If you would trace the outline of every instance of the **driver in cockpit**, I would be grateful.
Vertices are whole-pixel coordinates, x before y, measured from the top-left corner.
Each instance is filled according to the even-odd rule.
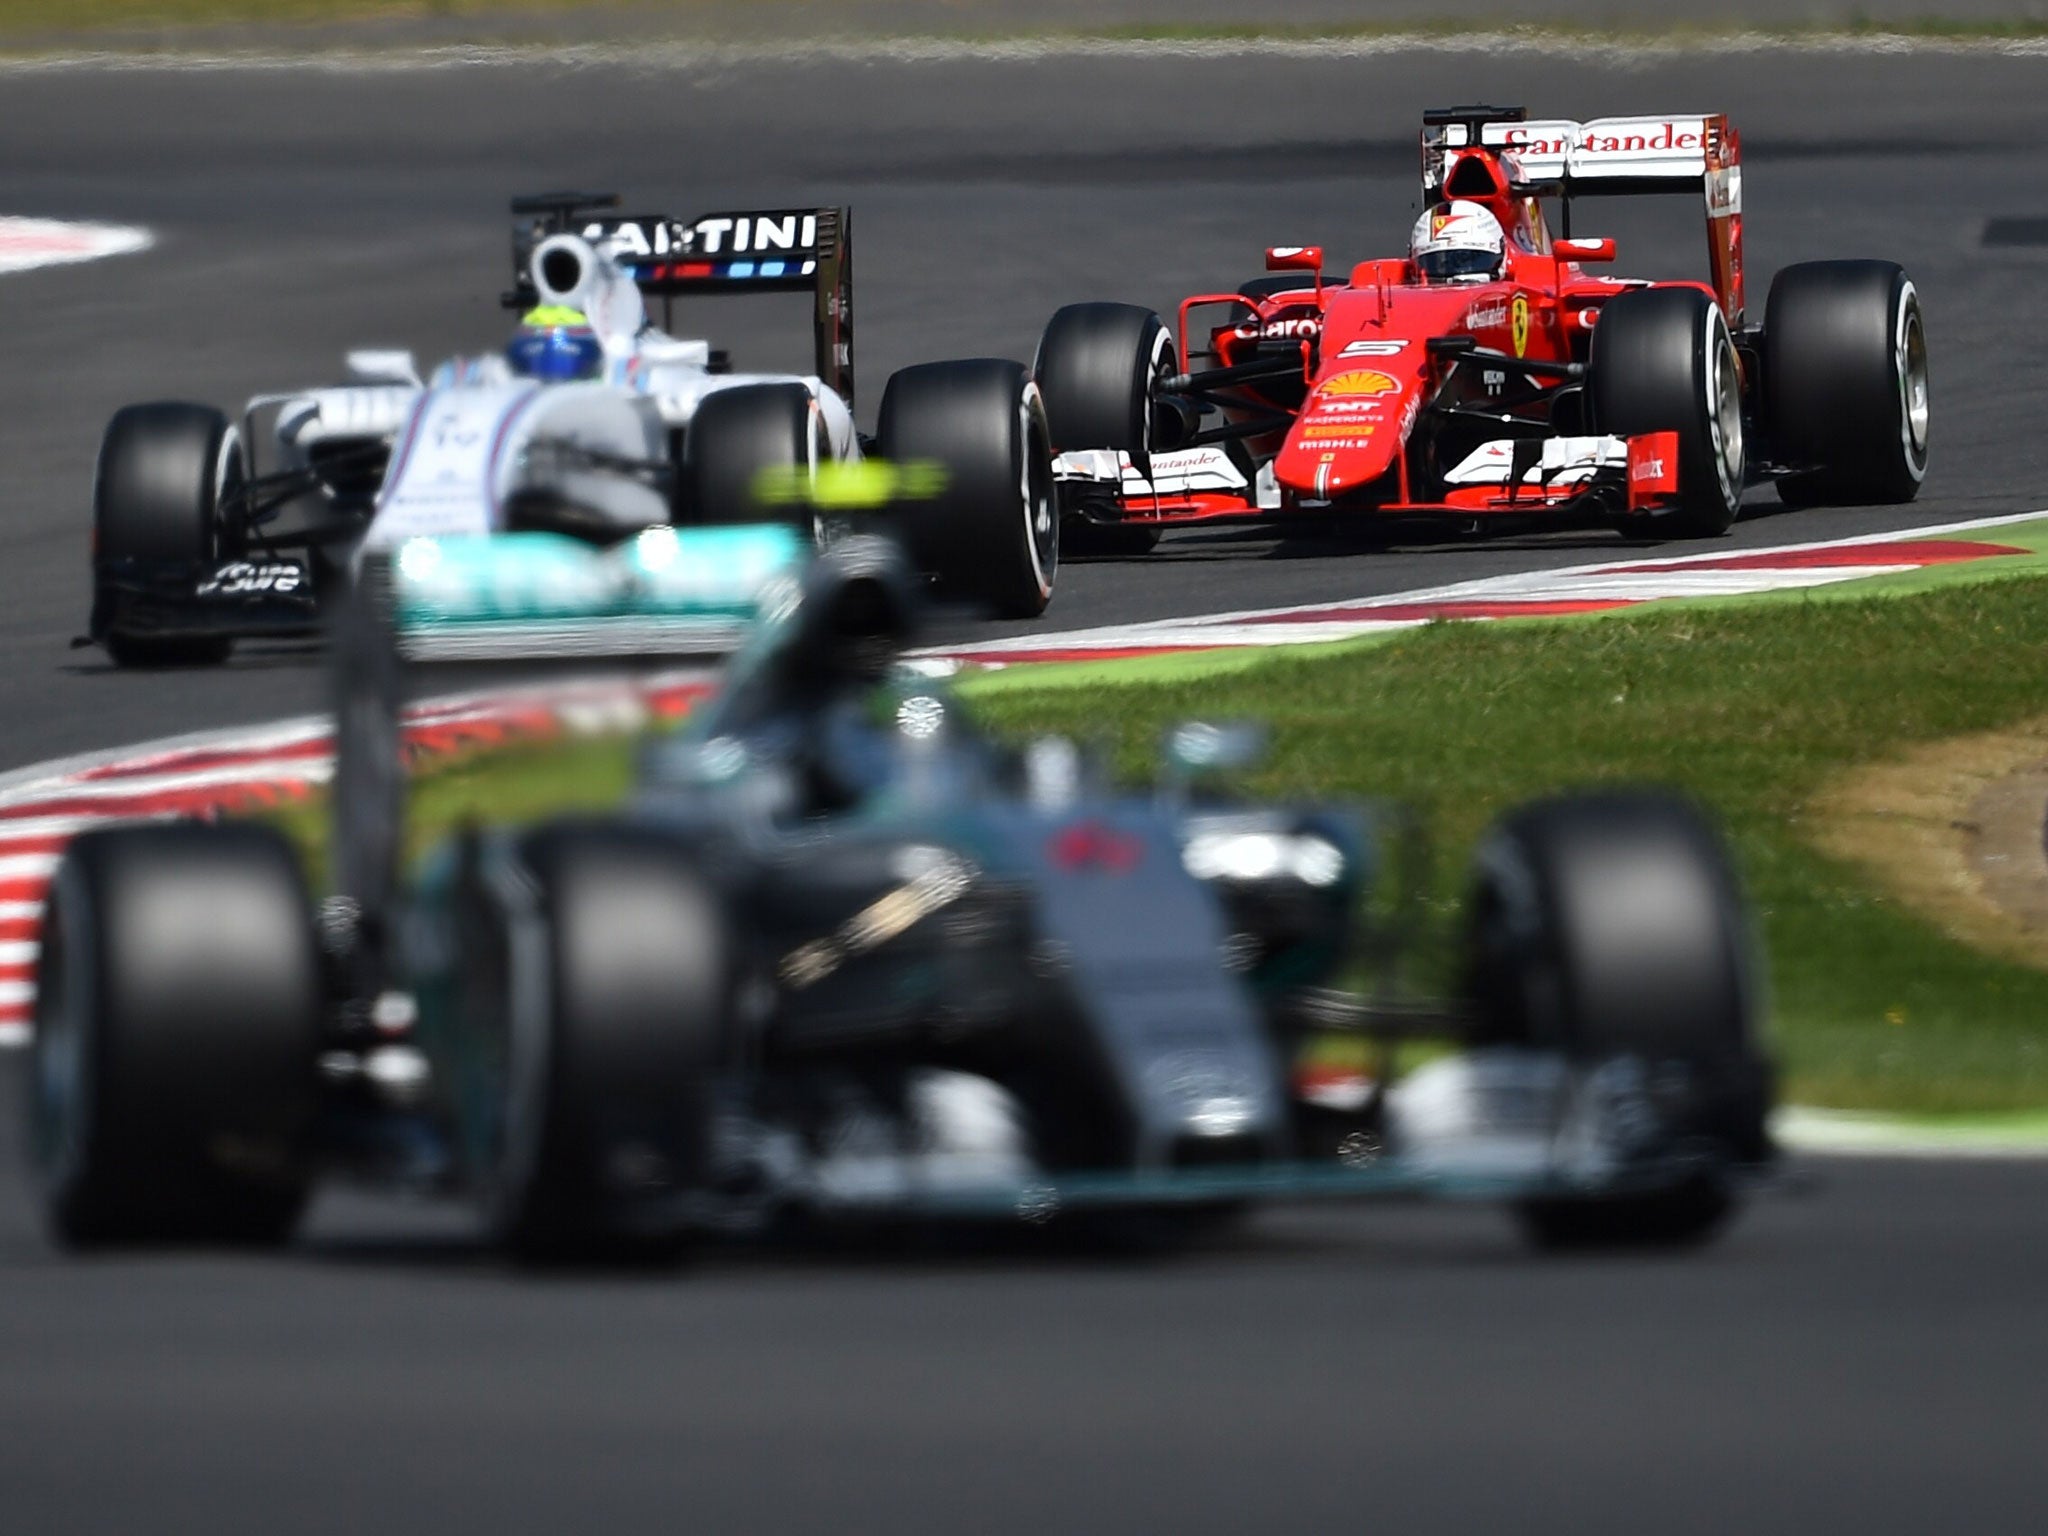
[[[1505,267],[1505,241],[1502,225],[1493,212],[1478,202],[1456,200],[1429,208],[1420,216],[1411,233],[1410,256],[1418,281],[1426,285],[1486,283],[1501,278]]]
[[[542,305],[526,312],[505,351],[505,358],[514,375],[550,383],[592,379],[601,373],[605,358],[603,346],[584,312],[564,305]]]

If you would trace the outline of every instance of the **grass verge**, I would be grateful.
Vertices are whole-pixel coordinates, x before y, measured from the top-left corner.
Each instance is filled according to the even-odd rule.
[[[1100,741],[1133,778],[1146,774],[1163,731],[1176,719],[1254,717],[1271,722],[1274,750],[1248,787],[1272,796],[1393,796],[1419,805],[1438,834],[1430,898],[1446,932],[1454,926],[1467,852],[1488,819],[1527,796],[1595,781],[1679,786],[1712,806],[1730,835],[1754,902],[1773,977],[1775,1035],[1790,1098],[1806,1104],[1930,1115],[2003,1113],[2048,1107],[2048,970],[1976,952],[1808,841],[1808,803],[1836,773],[1925,743],[2037,717],[2048,704],[2048,578],[1952,583],[1912,595],[1791,597],[1738,605],[1660,607],[1564,623],[1436,624],[1371,645],[1306,656],[1270,651],[1223,672],[1122,681],[1098,671],[1086,687],[1017,675],[979,692],[978,713],[1006,735],[1057,732]],[[421,836],[468,815],[514,817],[571,800],[588,806],[625,791],[630,753],[614,742],[467,759],[426,776],[416,805]]]

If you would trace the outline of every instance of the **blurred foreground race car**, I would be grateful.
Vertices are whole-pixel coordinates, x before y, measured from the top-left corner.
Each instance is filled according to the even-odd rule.
[[[1362,262],[1342,280],[1325,280],[1320,247],[1272,247],[1266,277],[1183,301],[1173,329],[1148,309],[1103,302],[1061,309],[1045,330],[1036,366],[1052,426],[1063,509],[1101,545],[1142,549],[1171,524],[1241,519],[1447,517],[1474,524],[1511,517],[1612,525],[1627,535],[1703,537],[1727,531],[1747,485],[1769,480],[1789,505],[1910,501],[1927,469],[1928,367],[1920,301],[1904,270],[1885,261],[1799,263],[1775,275],[1761,326],[1745,310],[1739,137],[1723,115],[1529,122],[1522,109],[1478,106],[1427,112],[1422,133],[1423,212],[1405,257]],[[1711,283],[1593,277],[1585,268],[1616,259],[1613,239],[1572,237],[1574,204],[1587,197],[1687,192],[1704,200]]]
[[[912,628],[913,575],[891,543],[861,534],[828,550],[685,731],[648,747],[637,794],[617,813],[463,831],[400,879],[395,661],[370,580],[343,617],[333,893],[316,905],[289,845],[262,825],[189,823],[86,832],[64,854],[42,928],[31,1105],[43,1206],[64,1244],[285,1240],[317,1180],[333,1172],[469,1197],[507,1248],[533,1257],[643,1254],[702,1236],[760,1237],[797,1221],[1160,1222],[1186,1230],[1273,1200],[1398,1194],[1506,1201],[1545,1243],[1674,1244],[1718,1231],[1753,1168],[1768,1161],[1769,1074],[1753,1034],[1758,996],[1737,888],[1717,838],[1688,804],[1650,792],[1570,795],[1526,805],[1496,825],[1477,856],[1463,991],[1419,1001],[1398,984],[1412,906],[1374,900],[1414,865],[1411,825],[1399,808],[1250,804],[1207,787],[1246,757],[1244,737],[1225,727],[1183,727],[1155,789],[1117,791],[1064,739],[1008,751],[978,734],[939,684],[893,667]],[[1335,1032],[1381,1043],[1384,1068],[1335,1093],[1296,1072],[1306,1044]],[[1361,996],[1329,990],[1361,932],[1379,990]],[[1458,1046],[1398,1079],[1391,1046],[1421,1036]]]
[[[807,496],[763,506],[755,492],[760,475],[876,456],[917,466],[930,485],[901,536],[950,598],[1007,616],[1035,616],[1051,598],[1058,552],[1047,434],[1036,387],[1017,363],[982,358],[905,367],[888,381],[875,439],[862,440],[854,423],[850,214],[844,209],[733,213],[684,222],[613,214],[617,198],[555,193],[515,201],[513,307],[522,321],[504,354],[450,360],[423,382],[409,352],[352,352],[349,384],[251,399],[237,423],[210,406],[166,401],[125,407],[103,436],[94,488],[92,640],[121,665],[218,663],[238,637],[309,635],[359,552],[433,537],[442,555],[422,599],[440,640],[460,650],[490,647],[508,626],[553,625],[567,646],[672,649],[687,635],[716,640],[722,616],[762,569],[722,561],[728,546],[755,553],[790,542],[685,538],[682,559],[666,534],[639,552],[628,541],[642,530],[779,522],[810,542],[831,534]],[[678,339],[649,324],[646,298],[801,290],[814,299],[814,374],[735,373],[706,341]]]

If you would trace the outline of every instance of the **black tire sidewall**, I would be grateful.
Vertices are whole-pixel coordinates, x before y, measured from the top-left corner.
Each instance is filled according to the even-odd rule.
[[[1675,431],[1680,445],[1680,507],[1652,521],[1654,527],[1687,536],[1715,536],[1726,533],[1739,512],[1743,475],[1738,463],[1731,486],[1725,480],[1716,420],[1718,371],[1735,366],[1732,340],[1717,305],[1705,292],[1685,286],[1632,291],[1608,300],[1593,333],[1589,370],[1594,418],[1600,432],[1622,436]]]
[[[134,572],[160,573],[172,580],[195,579],[204,567],[222,558],[228,544],[218,508],[223,489],[247,471],[238,432],[216,407],[166,400],[123,407],[108,423],[96,461],[93,496],[95,584],[93,630],[119,665],[206,665],[225,660],[230,642],[217,637],[161,636],[131,632],[123,626],[124,601],[102,575],[118,563]]]
[[[1689,802],[1657,791],[1617,790],[1559,796],[1518,807],[1491,828],[1476,857],[1477,887],[1505,910],[1498,914],[1509,929],[1508,963],[1526,974],[1503,978],[1505,995],[1521,999],[1521,1012],[1501,1016],[1497,1036],[1590,1059],[1621,1052],[1708,1062],[1751,1055],[1757,995],[1752,951],[1735,876],[1719,837]],[[1608,898],[1616,888],[1633,893],[1625,903]]]
[[[185,825],[84,833],[69,846],[50,887],[52,944],[38,964],[38,1023],[29,1091],[46,1217],[61,1241],[86,1244],[158,1241],[274,1241],[287,1235],[310,1188],[318,1094],[321,971],[303,879],[284,840],[267,827]],[[69,1048],[70,1103],[55,1106],[47,1093],[53,1051]]]
[[[1916,328],[1924,352],[1925,324],[1915,285],[1901,267],[1882,260],[1846,260],[1795,264],[1775,275],[1767,302],[1762,354],[1765,412],[1774,458],[1797,472],[1780,482],[1780,495],[1790,505],[1904,502],[1916,496],[1927,468],[1927,442],[1915,442],[1906,405],[1902,344],[1910,328]]]
[[[882,458],[903,464],[936,463],[944,473],[936,495],[900,503],[892,513],[913,562],[938,580],[942,594],[986,607],[1002,618],[1032,618],[1049,604],[1058,573],[1060,524],[1051,466],[1051,439],[1041,387],[1018,362],[1001,359],[968,359],[916,365],[891,375],[878,419],[876,450]]]
[[[503,887],[479,917],[499,943],[464,958],[463,975],[503,1002],[508,1017],[483,1023],[504,1030],[498,1127],[471,1141],[493,1164],[482,1171],[487,1214],[497,1238],[519,1256],[542,1259],[605,1256],[672,1242],[675,1231],[635,1223],[636,1208],[656,1210],[699,1187],[709,1164],[712,1075],[730,1043],[733,947],[717,900],[679,847],[620,827],[570,824],[540,830],[523,839],[519,859],[527,878]],[[616,1160],[636,1154],[659,1161],[663,1183],[641,1200],[615,1182]],[[479,977],[479,965],[503,965],[504,976]]]
[[[1140,474],[1149,477],[1152,434],[1152,389],[1154,378],[1176,371],[1179,362],[1170,331],[1155,312],[1133,305],[1098,302],[1065,306],[1055,314],[1042,335],[1031,372],[1043,393],[1053,453],[1101,448],[1126,453]]]
[[[807,388],[798,382],[728,386],[706,395],[697,406],[685,434],[684,462],[675,510],[676,521],[697,524],[795,522],[808,537],[813,530],[810,508],[806,500],[764,506],[756,496],[758,477],[768,470],[816,471],[818,448],[817,407]]]

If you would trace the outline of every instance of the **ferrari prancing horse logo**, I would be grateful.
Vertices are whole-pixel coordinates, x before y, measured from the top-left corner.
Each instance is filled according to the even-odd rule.
[[[1512,302],[1510,313],[1510,325],[1512,345],[1516,357],[1525,356],[1530,324],[1530,308],[1526,296],[1516,295]]]

